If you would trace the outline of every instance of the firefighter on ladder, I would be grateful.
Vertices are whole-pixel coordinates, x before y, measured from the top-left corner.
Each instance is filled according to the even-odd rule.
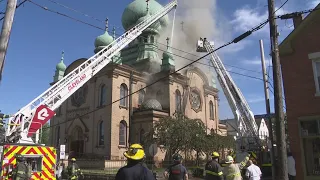
[[[211,156],[212,156],[212,159],[206,163],[205,168],[205,180],[222,180],[224,179],[223,176],[222,168],[219,163],[218,161],[220,156],[218,152],[213,152]]]
[[[71,162],[72,163],[68,164],[67,170],[68,180],[78,180],[79,178],[80,175],[83,179],[84,177],[84,176],[81,170],[77,164],[76,165],[76,160],[75,158],[71,158]]]
[[[17,163],[17,164],[15,168],[13,170],[12,174],[13,180],[27,180],[31,178],[31,174],[30,169],[27,164],[26,159],[25,157],[19,155],[16,157]]]

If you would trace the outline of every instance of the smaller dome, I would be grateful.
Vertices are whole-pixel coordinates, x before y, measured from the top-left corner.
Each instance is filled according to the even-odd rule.
[[[108,31],[105,32],[105,33],[101,35],[96,38],[94,43],[95,47],[106,46],[107,46],[112,43],[114,39],[113,38],[113,37],[109,35]]]
[[[163,59],[173,59],[173,54],[170,49],[168,49],[164,52],[163,53]]]
[[[66,66],[63,61],[63,59],[60,61],[61,62],[56,65],[56,69],[60,71],[65,71],[66,70]]]
[[[149,99],[145,101],[144,101],[141,106],[142,109],[149,109],[158,110],[162,110],[162,106],[158,100],[154,99]]]

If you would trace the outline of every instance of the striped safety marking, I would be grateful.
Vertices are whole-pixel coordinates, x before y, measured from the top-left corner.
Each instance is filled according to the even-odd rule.
[[[43,159],[42,170],[41,172],[33,172],[32,180],[51,180],[56,179],[55,176],[54,171],[56,160],[55,161],[56,154],[56,150],[52,147],[46,147],[26,146],[7,145],[5,146],[4,147],[4,154],[3,159],[7,159],[10,161],[7,163],[11,164],[16,165],[16,161],[15,154],[28,155],[43,155]],[[8,165],[9,164],[2,164],[3,168],[1,169],[5,169],[4,167]],[[3,174],[4,177],[7,174]]]

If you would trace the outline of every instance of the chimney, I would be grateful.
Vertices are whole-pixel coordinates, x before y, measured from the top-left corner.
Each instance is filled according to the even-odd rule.
[[[297,14],[297,15],[293,17],[293,20],[294,28],[297,28],[301,23],[303,21],[303,17],[301,13]]]

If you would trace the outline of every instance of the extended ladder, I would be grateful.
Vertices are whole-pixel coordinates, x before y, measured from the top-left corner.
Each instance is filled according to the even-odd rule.
[[[234,82],[230,75],[227,71],[219,57],[215,51],[214,53],[214,45],[206,40],[206,38],[199,40],[203,42],[198,43],[198,52],[212,52],[210,55],[210,60],[217,74],[218,79],[221,86],[237,121],[237,125],[239,129],[239,136],[248,138],[249,137],[253,137],[255,141],[259,144],[258,126],[257,125],[253,114],[246,100],[239,89]]]
[[[87,60],[56,83],[16,113],[14,118],[10,118],[8,124],[15,124],[7,127],[6,136],[9,141],[16,141],[16,136],[21,136],[17,139],[26,143],[32,141],[31,138],[27,138],[32,135],[29,131],[35,116],[37,116],[48,121],[54,114],[50,117],[50,110],[53,111],[57,108],[76,91],[110,62],[112,57],[140,35],[141,35],[143,31],[155,22],[168,13],[177,6],[177,0],[174,0],[165,6],[165,7],[138,24],[126,32],[96,54]]]

